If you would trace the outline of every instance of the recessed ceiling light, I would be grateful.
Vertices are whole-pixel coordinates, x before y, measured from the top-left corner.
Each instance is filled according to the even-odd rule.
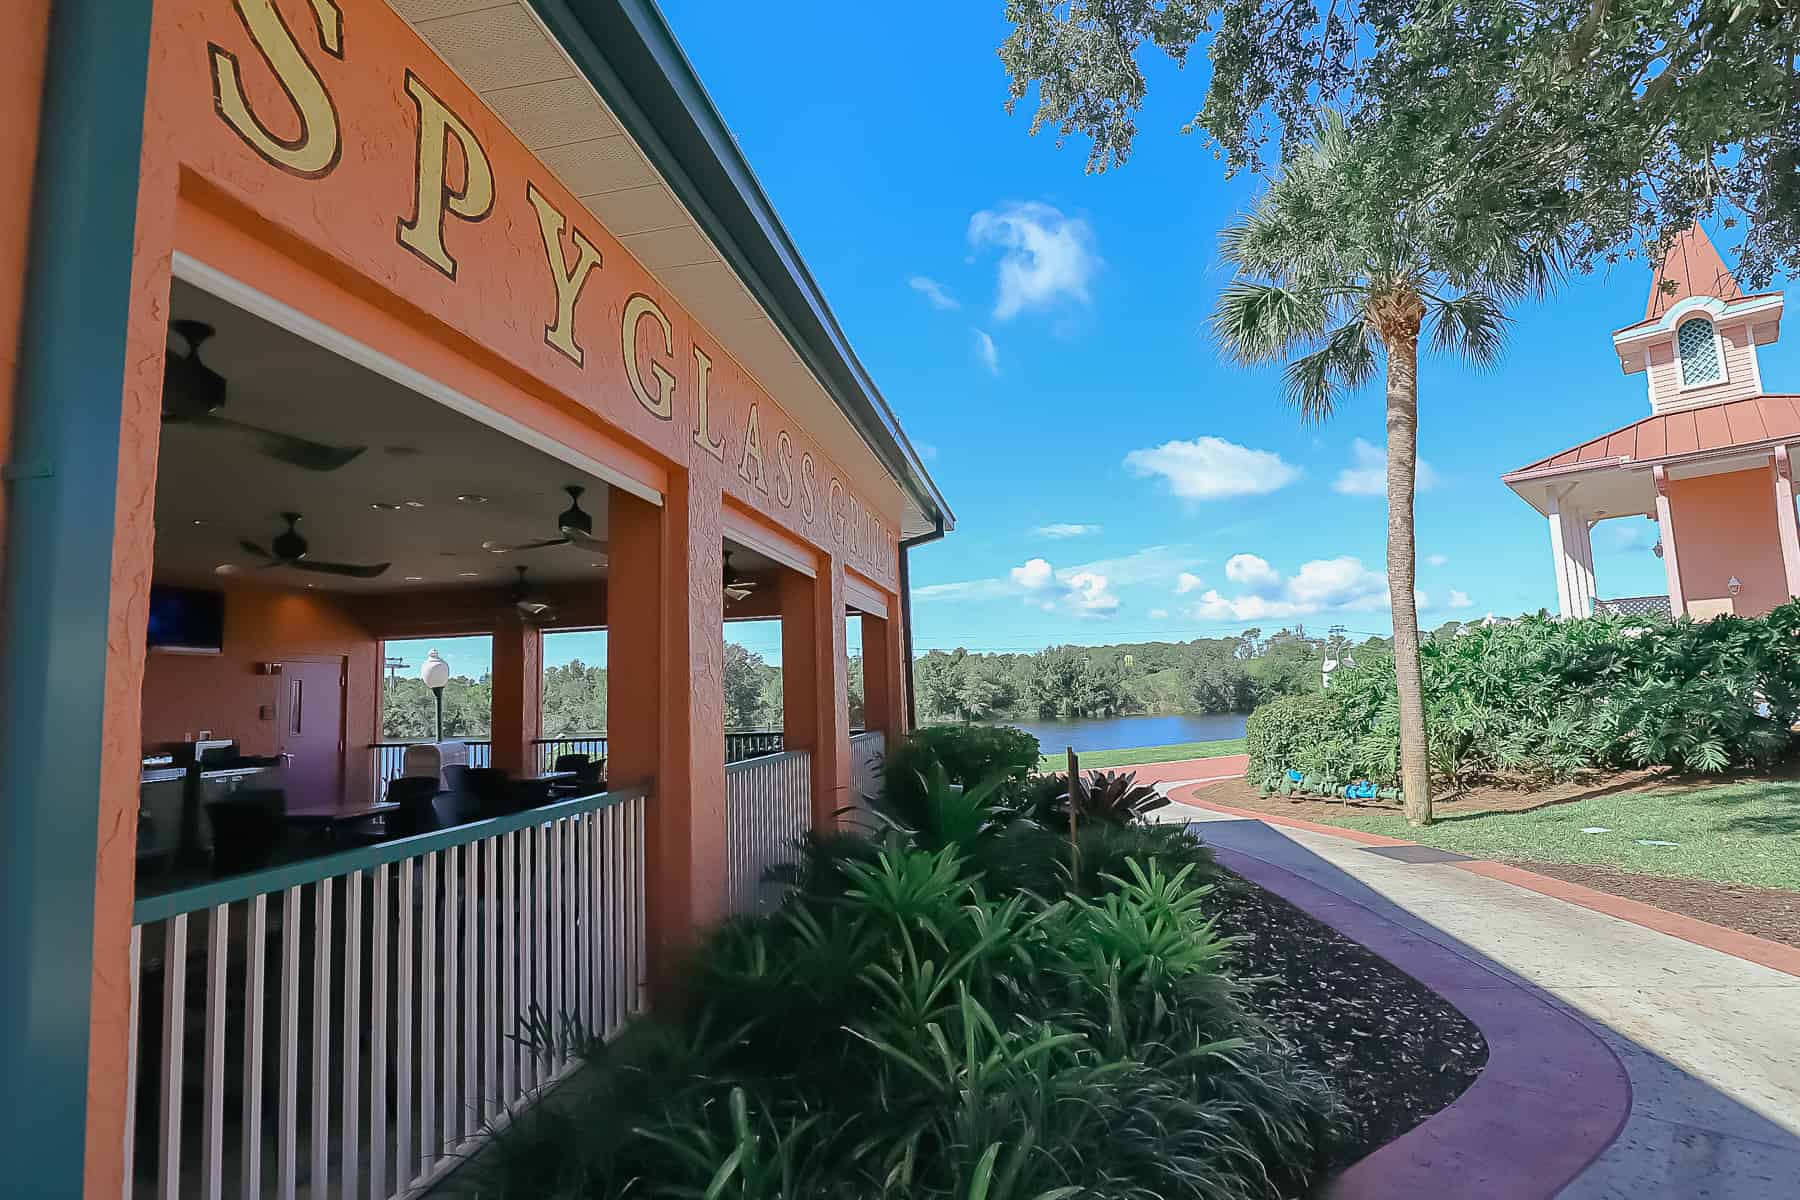
[[[472,493],[466,493],[460,494],[455,498],[462,503],[476,505],[488,503],[488,496]]]
[[[423,502],[413,499],[404,500],[404,505],[409,508],[417,509],[421,509],[425,506]]]
[[[223,563],[216,565],[213,572],[217,575],[229,575],[237,573],[239,568],[235,565],[230,563]]]
[[[374,510],[383,511],[399,511],[401,507],[399,504],[386,502],[372,502],[369,507]]]
[[[479,576],[479,572],[468,571],[458,573],[459,577],[470,578],[475,578]]]
[[[313,589],[317,587],[317,585],[309,582],[305,585],[309,589]]]
[[[419,576],[409,576],[405,577],[405,582],[419,582],[423,580],[423,577]]]
[[[198,527],[204,526],[208,524],[207,522],[201,519],[195,519],[191,521],[191,525]]]

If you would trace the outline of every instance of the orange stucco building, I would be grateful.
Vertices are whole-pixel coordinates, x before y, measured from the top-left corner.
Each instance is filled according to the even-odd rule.
[[[1614,332],[1613,341],[1623,372],[1647,376],[1650,416],[1508,473],[1503,481],[1548,519],[1560,613],[1567,618],[1607,611],[1706,618],[1723,614],[1760,615],[1800,593],[1800,552],[1790,448],[1800,444],[1800,396],[1765,391],[1758,350],[1778,339],[1784,299],[1780,293],[1745,295],[1702,229],[1697,225],[1675,239],[1655,272],[1643,320]],[[1589,534],[1598,521],[1647,517],[1658,525],[1657,552],[1666,570],[1667,592],[1660,596],[1601,599]]]
[[[0,1086],[13,1179],[31,1196],[397,1195],[431,1182],[486,1125],[574,1069],[565,1048],[527,1054],[509,1041],[527,1012],[565,1012],[602,1035],[662,996],[698,932],[748,903],[778,847],[852,803],[881,746],[908,725],[907,549],[942,535],[954,521],[650,0],[154,0],[22,0],[10,14],[0,145],[12,163],[0,205],[1,752],[8,769],[0,837]],[[474,633],[493,637],[492,738],[478,749],[489,769],[555,791],[446,819],[406,835],[383,834],[400,757],[378,744],[383,640]],[[559,629],[607,630],[609,728],[586,740],[604,756],[578,772],[544,770],[567,747],[538,728],[543,635]],[[780,753],[728,764],[722,691],[724,622],[779,618],[784,686]],[[375,836],[233,870],[189,862],[192,826],[261,820],[246,799],[193,800],[253,777],[311,830],[372,818]],[[860,622],[867,732],[851,730],[846,705],[846,621]],[[196,603],[217,619],[198,645],[158,633],[163,601]],[[145,795],[171,771],[190,789],[174,837]],[[214,773],[194,738],[210,731],[236,757]]]

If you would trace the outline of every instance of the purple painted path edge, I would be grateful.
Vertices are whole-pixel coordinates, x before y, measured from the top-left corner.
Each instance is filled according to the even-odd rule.
[[[1319,1192],[1329,1200],[1387,1200],[1412,1196],[1448,1200],[1548,1200],[1578,1175],[1618,1137],[1632,1109],[1631,1085],[1622,1063],[1601,1038],[1573,1014],[1468,949],[1460,951],[1424,937],[1376,911],[1286,869],[1237,851],[1215,846],[1219,863],[1279,896],[1377,954],[1446,999],[1480,1029],[1490,1049],[1486,1068],[1460,1097],[1423,1123],[1354,1163]]]

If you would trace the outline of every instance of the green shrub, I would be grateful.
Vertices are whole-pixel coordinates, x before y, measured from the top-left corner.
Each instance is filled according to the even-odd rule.
[[[1570,622],[1531,617],[1505,626],[1471,627],[1458,637],[1430,640],[1421,649],[1432,772],[1453,787],[1496,776],[1558,781],[1584,769],[1659,766],[1707,772],[1769,763],[1791,749],[1791,726],[1800,713],[1800,600],[1763,617],[1655,622],[1609,616]],[[1398,720],[1391,658],[1366,654],[1336,673],[1323,696],[1286,698],[1255,710],[1247,723],[1251,778],[1263,783],[1292,768],[1331,787],[1366,778],[1387,785],[1397,781]]]
[[[1331,697],[1321,694],[1303,694],[1283,697],[1258,707],[1247,717],[1245,737],[1249,761],[1249,778],[1261,780],[1295,766],[1338,722],[1337,706]]]
[[[939,725],[918,729],[887,752],[883,766],[882,807],[916,829],[928,819],[920,807],[926,797],[927,783],[935,769],[941,769],[950,784],[971,787],[999,777],[1021,785],[1040,760],[1037,738],[1013,726]]]
[[[1269,1200],[1306,1193],[1339,1112],[1325,1079],[1302,1066],[1243,1005],[1243,989],[1230,973],[1234,942],[1218,933],[1211,912],[1211,855],[1186,827],[1126,819],[1078,824],[1082,878],[1069,880],[1065,842],[1034,820],[1016,774],[1001,772],[959,789],[939,758],[918,772],[920,824],[807,839],[788,902],[772,916],[728,922],[699,951],[682,1011],[644,1022],[607,1047],[548,1104],[533,1107],[496,1132],[492,1154],[452,1182],[491,1197],[714,1197],[744,1200],[1178,1200]]]

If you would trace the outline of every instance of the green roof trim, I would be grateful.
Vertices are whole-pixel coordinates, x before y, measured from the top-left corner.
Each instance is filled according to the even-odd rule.
[[[749,165],[653,0],[526,0],[644,153],[881,461],[930,519],[953,527],[954,516],[867,370],[863,367]]]

